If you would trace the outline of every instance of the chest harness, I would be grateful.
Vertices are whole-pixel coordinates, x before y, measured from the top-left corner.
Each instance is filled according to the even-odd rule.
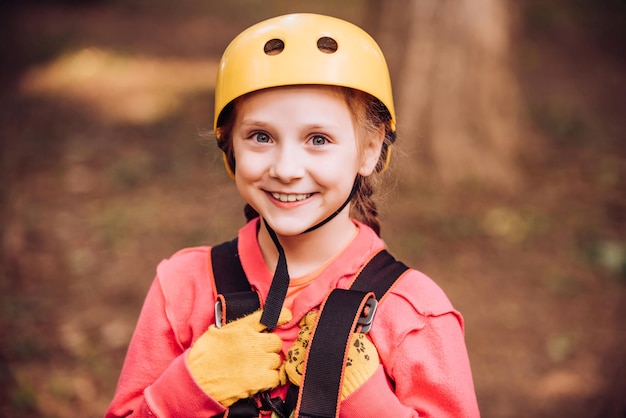
[[[281,418],[288,418],[293,410],[298,418],[338,418],[342,380],[350,338],[353,332],[367,333],[371,328],[378,303],[382,301],[388,292],[408,268],[383,249],[372,257],[355,278],[349,289],[333,289],[322,303],[314,333],[309,344],[309,351],[301,387],[290,385],[285,400],[270,397],[269,392],[260,393],[251,398],[239,400],[220,416],[224,418],[246,418],[257,417],[262,413],[270,413]],[[212,248],[211,253],[216,301],[215,310],[216,326],[220,326],[258,310],[261,306],[259,294],[252,290],[241,264],[237,248],[237,238]],[[277,302],[271,301],[271,288],[263,311],[280,312],[284,297]],[[269,229],[273,240],[276,235]]]

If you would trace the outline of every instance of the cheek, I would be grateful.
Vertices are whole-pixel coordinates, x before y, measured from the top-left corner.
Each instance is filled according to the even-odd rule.
[[[262,174],[255,169],[256,165],[247,163],[245,159],[237,160],[237,167],[235,175],[235,185],[242,198],[248,203],[252,204],[253,197],[256,189],[256,185],[262,176]]]
[[[258,160],[256,161],[246,156],[239,156],[236,160],[236,169],[235,178],[238,185],[241,182],[248,182],[253,180],[257,178],[261,175],[260,165]]]
[[[341,182],[349,182],[353,181],[357,174],[360,164],[360,159],[352,153],[344,153],[344,154],[326,158],[316,166],[315,172],[317,173],[317,177],[320,182],[337,185]]]
[[[233,153],[234,159],[236,163],[236,175],[239,176],[249,177],[254,175],[255,172],[260,170],[262,163],[258,155],[247,150],[243,147],[238,147],[236,142],[233,147]]]

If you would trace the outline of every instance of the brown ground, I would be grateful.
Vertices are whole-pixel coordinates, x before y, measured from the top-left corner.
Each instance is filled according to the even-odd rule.
[[[2,151],[2,259],[0,271],[0,416],[100,417],[112,396],[127,344],[157,262],[183,246],[218,242],[232,236],[242,223],[241,203],[223,170],[217,150],[197,134],[211,125],[212,82],[217,58],[228,41],[242,28],[264,17],[295,10],[291,2],[236,1],[218,8],[198,2],[105,2],[86,5],[33,2],[21,9],[3,10],[1,126]],[[617,58],[624,45],[624,6],[608,0],[609,11],[574,0],[566,11],[530,1],[523,7],[516,36],[516,63],[532,134],[525,138],[522,165],[526,182],[514,193],[492,191],[480,184],[443,188],[408,179],[399,181],[383,208],[383,235],[396,256],[435,278],[466,317],[467,339],[480,406],[484,417],[626,417],[626,375],[623,328],[626,267],[624,159],[625,61]],[[364,18],[358,2],[344,2],[337,14],[358,22]],[[305,10],[329,12],[328,1]]]

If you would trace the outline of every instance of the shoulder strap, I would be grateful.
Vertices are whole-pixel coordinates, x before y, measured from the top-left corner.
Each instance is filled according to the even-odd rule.
[[[260,305],[259,295],[255,292],[251,291],[249,283],[240,261],[237,246],[238,240],[236,238],[232,240],[213,247],[211,251],[211,261],[213,272],[213,287],[216,298],[216,324],[219,328],[222,324],[238,319],[259,309]]]
[[[402,274],[409,269],[405,264],[396,260],[387,250],[381,250],[368,262],[355,279],[350,288],[351,290],[370,291],[374,293],[376,298],[380,302]]]
[[[349,342],[358,320],[367,300],[373,294],[354,290],[334,289],[328,296],[323,305],[308,350],[308,354],[297,406],[297,417],[303,418],[324,417],[334,417],[338,416],[342,377]]]
[[[211,250],[211,259],[213,272],[214,288],[214,292],[221,293],[231,293],[249,290],[250,286],[240,261],[238,251],[238,238],[234,239],[215,246]]]
[[[394,258],[385,249],[373,257],[360,272],[349,290],[335,289],[329,294],[322,307],[309,348],[303,381],[296,409],[296,418],[338,417],[342,379],[351,335],[361,324],[366,333],[371,325],[377,304],[375,297],[382,300],[408,267]]]

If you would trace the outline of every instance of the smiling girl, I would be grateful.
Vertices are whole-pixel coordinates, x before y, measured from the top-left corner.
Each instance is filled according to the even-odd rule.
[[[373,198],[377,175],[387,168],[395,138],[395,114],[386,62],[375,41],[358,27],[338,19],[314,14],[294,14],[267,20],[244,31],[227,48],[221,60],[217,83],[214,128],[227,168],[246,203],[247,224],[238,232],[235,254],[250,287],[258,297],[260,309],[221,325],[223,312],[212,308],[220,299],[216,287],[214,247],[186,248],[158,265],[156,277],[146,299],[107,417],[140,416],[298,416],[300,403],[284,401],[306,381],[307,354],[327,297],[332,289],[347,289],[371,258],[385,248]],[[374,323],[369,333],[353,333],[342,376],[337,415],[344,417],[479,417],[463,334],[463,320],[440,288],[424,274],[411,269],[400,276],[377,309]]]

